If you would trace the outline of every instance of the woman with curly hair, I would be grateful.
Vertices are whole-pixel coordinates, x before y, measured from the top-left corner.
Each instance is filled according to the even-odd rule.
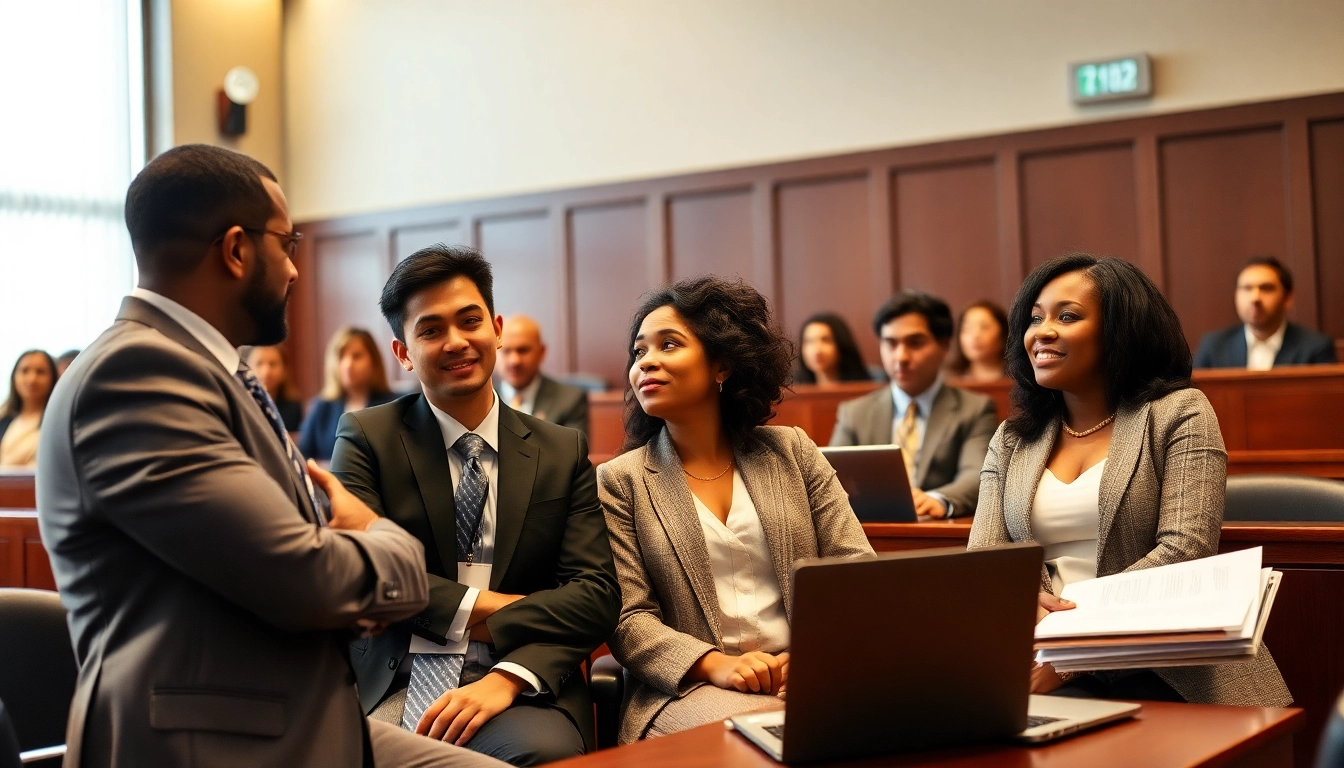
[[[620,742],[679,731],[764,706],[784,690],[788,679],[790,565],[801,557],[870,555],[872,551],[831,466],[802,429],[765,426],[790,377],[791,343],[774,327],[768,302],[746,283],[710,276],[684,280],[644,297],[631,325],[624,454],[598,468],[599,495],[604,508],[623,598],[622,614],[608,647],[634,677],[621,715]]]

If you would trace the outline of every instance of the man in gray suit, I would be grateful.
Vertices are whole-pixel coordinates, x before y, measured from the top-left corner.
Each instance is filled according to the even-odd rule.
[[[840,405],[830,446],[897,444],[902,448],[918,514],[938,518],[974,514],[979,490],[979,476],[989,444],[998,423],[993,401],[985,396],[943,384],[940,373],[953,335],[953,318],[945,302],[921,292],[905,291],[889,299],[876,313],[873,325],[881,343],[880,354],[892,386]]]
[[[125,300],[115,323],[81,354],[53,393],[44,421],[38,474],[39,522],[65,606],[80,670],[67,730],[67,766],[240,766],[499,765],[469,752],[413,736],[362,717],[346,652],[352,632],[370,633],[419,611],[428,600],[423,547],[395,523],[379,518],[328,474],[305,464],[286,436],[274,404],[236,351],[239,345],[273,344],[284,340],[286,301],[297,274],[291,260],[299,235],[293,229],[283,194],[270,171],[250,158],[215,147],[188,145],[165,152],[146,167],[127,190],[126,219],[139,269],[139,287]],[[309,475],[330,501],[328,521]]]
[[[500,340],[499,356],[501,377],[499,392],[505,403],[515,410],[555,424],[576,429],[587,434],[589,407],[585,390],[550,378],[539,372],[547,351],[536,320],[524,315],[514,315],[505,320]]]

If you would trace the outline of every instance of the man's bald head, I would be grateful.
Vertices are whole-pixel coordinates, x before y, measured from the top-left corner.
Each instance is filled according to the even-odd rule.
[[[533,319],[524,315],[514,315],[505,320],[501,338],[501,347],[499,353],[499,369],[504,380],[514,389],[521,389],[529,385],[539,373],[546,351],[539,324]]]

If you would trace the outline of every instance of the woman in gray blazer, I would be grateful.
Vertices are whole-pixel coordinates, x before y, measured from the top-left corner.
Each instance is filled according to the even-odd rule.
[[[1073,581],[1216,555],[1223,513],[1227,458],[1215,413],[1204,394],[1190,385],[1191,355],[1174,310],[1142,271],[1119,259],[1070,254],[1043,263],[1027,278],[1012,305],[1006,359],[1009,373],[1015,380],[1015,414],[1001,426],[991,442],[981,477],[980,501],[970,537],[970,548],[1033,540],[1045,546],[1046,567],[1042,575],[1041,613],[1073,607],[1053,595]],[[1286,706],[1292,699],[1267,648],[1250,663],[1081,674],[1056,673],[1048,664],[1035,668],[1032,692],[1112,698],[1162,699],[1216,704]]]
[[[629,390],[626,395],[626,452],[598,468],[599,496],[604,507],[623,600],[622,614],[608,647],[632,675],[618,739],[623,743],[685,729],[774,703],[787,686],[791,564],[802,557],[871,555],[872,551],[833,470],[811,440],[798,428],[764,427],[789,380],[792,346],[774,327],[767,301],[746,283],[701,276],[647,295],[636,313],[630,336]]]

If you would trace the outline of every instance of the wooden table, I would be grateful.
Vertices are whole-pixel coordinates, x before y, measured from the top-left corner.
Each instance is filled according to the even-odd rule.
[[[1264,563],[1285,573],[1265,635],[1265,644],[1271,650],[1297,705],[1305,709],[1305,719],[1297,741],[1298,766],[1310,766],[1324,724],[1344,685],[1344,609],[1344,525],[1329,523],[1228,521],[1223,524],[1220,552],[1229,552],[1257,546],[1264,547]],[[916,523],[872,523],[863,525],[871,544],[879,552],[966,545],[971,525],[970,519],[960,518],[949,521],[928,521]]]
[[[839,763],[847,768],[866,768],[870,766],[923,766],[944,768],[982,766],[1001,768],[1103,768],[1114,766],[1153,768],[1203,766],[1285,768],[1293,765],[1293,733],[1304,722],[1300,709],[1227,707],[1149,702],[1138,717],[1051,744],[1031,747],[1009,744],[994,744]],[[558,768],[681,768],[772,768],[778,764],[739,735],[715,723],[691,730],[552,764]]]

